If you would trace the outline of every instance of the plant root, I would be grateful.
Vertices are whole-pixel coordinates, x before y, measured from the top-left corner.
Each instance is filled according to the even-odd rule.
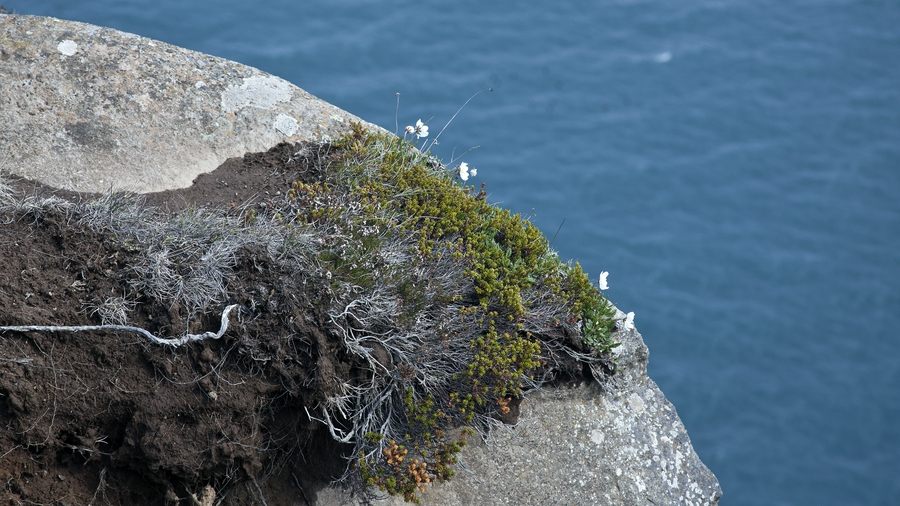
[[[230,312],[239,305],[234,304],[226,307],[222,312],[219,332],[207,332],[200,334],[187,334],[178,338],[161,338],[140,327],[113,324],[105,325],[65,326],[0,326],[0,332],[67,332],[101,331],[105,330],[129,332],[141,334],[155,344],[176,347],[184,345],[190,342],[211,339],[219,339],[227,331]]]

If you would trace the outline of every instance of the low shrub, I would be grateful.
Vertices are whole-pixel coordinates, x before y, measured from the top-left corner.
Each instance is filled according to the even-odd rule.
[[[335,406],[352,406],[349,413],[322,407],[324,423],[349,427],[342,436],[356,445],[356,466],[364,483],[415,502],[425,483],[450,479],[456,455],[465,443],[464,425],[487,431],[497,416],[507,414],[509,401],[555,377],[560,363],[572,360],[610,371],[614,309],[577,265],[561,262],[540,231],[526,219],[487,203],[485,189],[459,184],[459,171],[446,167],[402,138],[368,132],[357,124],[351,133],[335,142],[319,171],[320,181],[295,183],[280,214],[319,231],[325,247],[317,258],[330,277],[337,299],[331,321],[340,328],[347,349],[364,357],[372,365],[364,387],[355,389],[352,398],[333,402]],[[389,351],[389,364],[382,363],[371,356],[375,348]]]

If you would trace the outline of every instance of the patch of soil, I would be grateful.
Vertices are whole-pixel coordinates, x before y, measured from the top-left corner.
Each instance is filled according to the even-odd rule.
[[[330,157],[331,153],[327,146],[281,143],[266,152],[246,154],[243,158],[228,159],[213,172],[199,175],[188,188],[146,194],[147,204],[171,211],[177,211],[190,206],[197,207],[243,209],[265,204],[267,199],[276,197],[289,190],[293,182],[299,181],[308,183],[321,180],[319,159]]]
[[[239,253],[237,274],[229,287],[229,303],[258,308],[250,315],[231,315],[229,330],[219,340],[207,340],[176,348],[156,345],[137,334],[110,331],[0,332],[0,495],[6,504],[119,504],[150,505],[315,504],[316,492],[345,471],[347,448],[336,444],[320,422],[311,421],[305,410],[328,394],[337,377],[351,375],[355,364],[341,352],[328,330],[319,300],[322,289],[317,280],[279,277],[276,269],[266,269],[266,254],[246,248]],[[0,225],[0,325],[99,325],[100,318],[94,309],[109,297],[121,297],[128,288],[130,262],[135,254],[102,235],[68,226],[65,216],[49,211]],[[229,160],[215,171],[198,177],[191,188],[147,195],[147,203],[173,212],[190,206],[240,209],[266,205],[266,199],[287,191],[293,181],[319,179],[308,162],[328,151],[308,152],[295,145],[282,144],[267,152]],[[130,320],[158,335],[170,335],[185,324],[177,308],[164,308],[150,301],[133,306]],[[18,179],[14,186],[24,194],[53,194],[68,199],[85,198]],[[207,314],[191,328],[190,332],[218,331],[220,314]]]

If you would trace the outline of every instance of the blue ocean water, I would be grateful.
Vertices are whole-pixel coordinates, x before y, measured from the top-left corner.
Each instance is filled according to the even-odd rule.
[[[502,2],[411,2],[354,0],[189,2],[169,0],[8,0],[6,6],[20,13],[47,15],[108,26],[242,62],[280,76],[338,106],[393,131],[395,123],[395,93],[400,92],[399,128],[422,118],[435,135],[472,94],[487,87],[451,123],[433,151],[446,159],[459,155],[479,172],[474,184],[486,183],[492,201],[528,216],[551,238],[563,222],[553,246],[565,258],[577,259],[593,275],[610,270],[608,297],[625,311],[636,311],[636,323],[651,351],[650,374],[678,409],[700,457],[719,478],[725,494],[722,505],[886,505],[900,502],[900,60],[900,3],[887,0],[626,0]]]

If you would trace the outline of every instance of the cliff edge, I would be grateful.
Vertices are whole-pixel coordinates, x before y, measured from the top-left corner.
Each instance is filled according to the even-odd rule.
[[[259,174],[242,182],[238,180],[250,160],[271,160],[257,167],[282,169],[310,152],[296,146],[314,146],[349,133],[354,122],[375,133],[382,130],[316,98],[284,80],[240,64],[107,28],[43,17],[0,15],[0,172],[72,192],[122,190],[143,193],[212,188],[194,202],[251,204],[261,213],[272,203],[261,196],[282,192]],[[588,377],[548,384],[523,395],[515,425],[496,424],[484,438],[473,437],[459,454],[455,477],[449,482],[425,486],[420,498],[426,504],[659,504],[716,505],[722,493],[716,478],[700,461],[676,412],[646,372],[648,351],[636,329],[620,325],[613,327],[615,374],[598,382]],[[49,486],[29,494],[29,483],[57,479],[51,474],[68,465],[80,465],[83,469],[71,475],[87,500],[105,490],[111,466],[128,461],[129,472],[144,472],[134,462],[142,460],[152,469],[151,449],[164,446],[137,413],[117,439],[117,449],[101,434],[89,434],[90,428],[53,428],[60,402],[21,390],[27,379],[38,387],[36,364],[53,373],[44,383],[78,370],[79,364],[61,366],[54,357],[51,338],[34,339],[33,357],[0,356],[9,384],[0,381],[0,417],[9,431],[12,418],[30,416],[45,438],[38,446],[25,444],[0,454],[0,478],[15,485],[5,491],[10,500],[50,501]],[[283,463],[270,482],[253,480],[246,497],[304,504],[332,505],[361,503],[350,489],[297,475]],[[181,370],[204,369],[206,379],[230,351],[205,345],[184,364],[167,355],[144,351],[150,367],[170,381]],[[238,380],[222,371],[218,389],[199,379],[178,409],[187,412],[212,402],[222,405]],[[247,444],[217,454],[214,443],[209,472],[233,473],[240,465],[248,476],[256,476]],[[224,499],[214,479],[201,490],[165,489],[165,500],[192,504],[213,504]],[[47,297],[47,308],[57,305],[53,297],[24,291],[20,301],[10,289],[0,325],[22,325],[21,316],[33,314],[12,307],[32,307],[36,298]],[[28,460],[52,447],[54,437],[65,452],[52,470]],[[73,305],[84,298],[85,272],[52,291],[72,295]],[[274,296],[257,293],[261,280],[247,281],[243,305],[255,308]],[[321,414],[297,411],[307,435],[324,432]],[[62,231],[67,225],[60,217],[69,207],[60,204],[34,221],[50,221]],[[304,470],[314,473],[319,452],[337,451],[324,443],[307,451]],[[100,382],[122,396],[129,384],[113,375]],[[103,259],[95,261],[98,284],[105,271],[112,278],[116,267]],[[386,496],[373,489],[375,504],[401,504],[403,498]],[[222,437],[257,441],[258,433],[233,434],[220,426]],[[323,348],[327,338],[310,323],[310,339]],[[147,315],[147,325],[164,318],[179,320],[170,308],[164,316]],[[55,307],[32,313],[51,321]],[[209,174],[232,164],[227,178]],[[135,397],[135,407],[159,397]],[[21,277],[39,268],[22,264]],[[261,383],[255,395],[266,395],[268,386]],[[106,368],[119,359],[97,359]],[[22,438],[22,431],[8,434],[11,442]],[[283,171],[287,187],[296,174]],[[179,431],[174,417],[165,430]],[[253,221],[245,206],[240,220]],[[317,314],[319,325],[328,321],[327,314]],[[302,191],[317,192],[311,181]],[[123,357],[121,350],[109,352],[111,357]],[[257,361],[259,349],[247,353]],[[127,255],[128,249],[106,253]],[[237,413],[232,423],[244,423]],[[82,197],[65,193],[71,201]]]

